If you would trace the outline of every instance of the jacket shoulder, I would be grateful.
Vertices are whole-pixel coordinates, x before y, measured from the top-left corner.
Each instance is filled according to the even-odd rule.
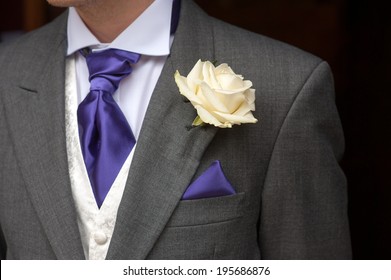
[[[306,83],[321,64],[325,64],[328,71],[327,75],[331,75],[327,64],[320,58],[310,53],[288,44],[262,35],[251,32],[216,19],[211,18],[213,28],[215,52],[215,59],[219,63],[228,63],[237,73],[242,75],[247,79],[252,81],[257,95],[262,95],[266,103],[278,99],[281,103],[285,103],[288,107]]]
[[[258,61],[264,65],[276,67],[280,65],[284,67],[284,69],[289,69],[289,65],[294,65],[294,69],[303,68],[314,68],[322,62],[322,59],[310,53],[299,48],[263,35],[252,32],[230,24],[217,19],[212,18],[216,47],[216,51],[222,53],[227,53],[234,58],[240,58],[248,62],[255,63]]]
[[[66,26],[67,22],[67,12],[64,13],[46,25],[33,31],[27,33],[13,40],[0,44],[0,61],[3,63],[11,62],[13,63],[17,62],[18,58],[22,58],[27,55],[34,56],[34,54],[39,55],[43,55],[45,51],[53,48],[54,46],[62,44],[66,39],[66,34],[67,30]]]
[[[38,71],[38,69],[43,69],[43,64],[51,61],[53,53],[61,48],[61,52],[63,52],[65,57],[66,52],[67,12],[66,12],[50,23],[40,28],[25,34],[9,42],[0,44],[0,63],[2,67],[0,70],[0,80],[7,83],[11,83],[22,78],[29,73],[33,73]]]

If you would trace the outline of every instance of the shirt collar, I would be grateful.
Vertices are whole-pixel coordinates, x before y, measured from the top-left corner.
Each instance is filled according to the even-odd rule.
[[[76,11],[72,6],[69,10],[68,23],[68,45],[67,56],[79,50],[87,47],[98,48],[106,47],[119,49],[152,56],[162,56],[170,54],[170,32],[172,1],[162,0],[155,0],[147,9],[110,44],[102,44],[90,31],[86,26]]]

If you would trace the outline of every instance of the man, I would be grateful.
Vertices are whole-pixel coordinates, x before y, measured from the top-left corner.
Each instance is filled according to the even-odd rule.
[[[343,259],[351,257],[347,215],[346,180],[338,164],[344,147],[342,131],[335,105],[332,78],[327,64],[318,58],[290,46],[234,27],[209,17],[191,1],[141,0],[49,0],[50,4],[74,7],[52,23],[0,49],[1,80],[0,85],[0,187],[1,257],[9,259],[310,259]],[[224,129],[208,124],[191,126],[200,109],[181,95],[176,72],[186,76],[199,59],[226,63],[236,72],[251,82],[256,94],[253,115],[258,120]],[[101,162],[105,167],[97,173],[98,157],[91,154],[103,150],[104,142],[118,137],[109,137],[96,144],[86,133],[102,123],[93,110],[92,123],[84,123],[85,107],[99,108],[108,99],[118,112],[135,138],[135,146],[126,151],[108,189],[101,195],[98,185],[108,178],[108,159]],[[106,63],[102,61],[91,67],[92,56],[100,57],[107,50],[119,49],[133,52],[133,61],[121,64],[130,74],[116,87],[113,95],[89,95],[104,90],[94,88],[93,68],[104,68]],[[114,148],[128,146],[121,140]],[[110,125],[108,135],[117,135]]]

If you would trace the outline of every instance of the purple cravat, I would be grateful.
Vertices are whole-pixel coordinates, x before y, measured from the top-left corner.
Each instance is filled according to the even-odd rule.
[[[85,164],[98,207],[100,208],[115,179],[136,142],[130,127],[124,115],[112,96],[118,87],[121,80],[127,76],[132,72],[131,64],[137,63],[140,58],[140,54],[114,49],[110,49],[98,52],[93,52],[86,49],[79,51],[85,56],[90,76],[89,80],[91,84],[89,93],[79,106],[77,113],[78,117],[80,141]],[[180,5],[180,0],[173,0],[171,24],[171,34],[175,33],[179,21]]]
[[[94,52],[83,50],[80,52],[85,56],[90,76],[90,92],[79,106],[77,111],[79,127],[79,132],[83,157],[96,201],[99,208],[100,208],[115,179],[136,142],[130,127],[123,113],[111,95],[115,92],[119,85],[120,81],[132,72],[131,64],[137,63],[142,55],[125,51],[114,49],[109,49],[104,51]]]

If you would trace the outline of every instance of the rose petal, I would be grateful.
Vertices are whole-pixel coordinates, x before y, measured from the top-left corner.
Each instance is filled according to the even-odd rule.
[[[244,116],[250,112],[255,110],[255,108],[254,104],[249,104],[245,102],[244,101],[241,105],[233,114],[240,116]]]
[[[248,104],[254,104],[255,102],[255,89],[249,89],[244,92],[244,95]]]
[[[197,62],[189,73],[187,77],[187,79],[192,80],[203,80],[202,73],[203,64],[205,64],[200,60],[197,61]]]
[[[206,70],[208,70],[207,76],[208,74],[208,78],[205,78],[205,82],[213,89],[221,89],[220,83],[219,82],[216,77],[215,70],[215,68],[213,64],[212,63],[211,67],[210,67]]]
[[[220,65],[216,67],[215,72],[216,75],[223,74],[225,74],[236,75],[234,71],[227,65],[229,64],[223,63],[221,64]]]
[[[205,103],[203,105],[205,108],[211,111],[219,111],[227,113],[229,113],[229,111],[227,108],[216,95],[216,94],[206,83],[202,83],[201,86],[202,93],[205,99]]]
[[[187,82],[190,89],[194,92],[196,92],[197,88],[204,78],[203,77],[202,71],[203,65],[204,63],[200,60],[197,61],[197,62],[190,72],[187,77]]]
[[[213,125],[219,127],[222,123],[216,118],[207,110],[202,107],[197,105],[195,108],[196,109],[199,116],[204,123],[212,124]]]
[[[232,88],[216,89],[216,92],[229,95],[229,94],[233,94],[241,92],[244,92],[248,90],[252,87],[252,82],[247,80],[243,81],[242,87],[236,88]]]
[[[247,113],[249,111],[255,111],[255,91],[254,89],[250,89],[246,91],[243,96],[244,96],[245,100],[241,106],[233,113],[239,115],[243,115]]]
[[[220,74],[216,76],[222,89],[235,90],[239,88],[243,88],[244,82],[243,84],[243,80],[239,77],[235,75],[227,74]]]
[[[246,102],[242,92],[239,92],[239,93],[228,95],[217,93],[216,94],[222,104],[224,104],[228,111],[222,113],[229,113],[231,114],[235,112],[241,105],[241,104]]]
[[[194,92],[190,90],[188,86],[187,79],[184,77],[180,75],[179,71],[176,71],[175,76],[174,74],[175,81],[178,87],[181,94],[185,96],[188,100],[197,104],[201,104],[202,102],[195,94]]]
[[[251,112],[250,112],[244,116],[235,115],[231,114],[227,114],[219,112],[213,112],[216,114],[224,118],[233,124],[250,123],[256,123],[258,120],[254,118]]]

